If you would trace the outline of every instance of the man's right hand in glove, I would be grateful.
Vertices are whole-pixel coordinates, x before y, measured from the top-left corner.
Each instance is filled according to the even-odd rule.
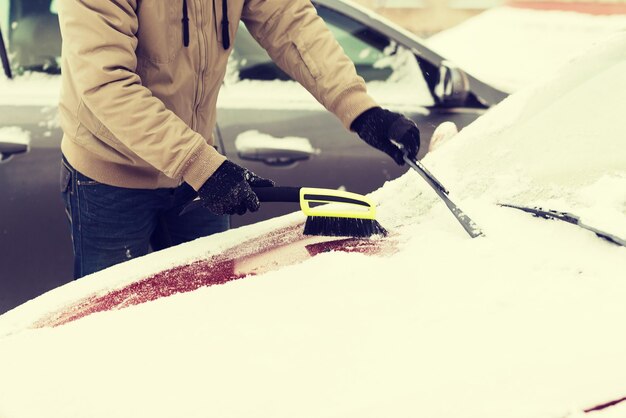
[[[198,191],[202,205],[216,215],[231,215],[235,214],[242,215],[248,211],[255,212],[259,210],[260,204],[257,195],[253,192],[252,187],[274,187],[274,182],[270,180],[259,177],[250,171],[231,162],[226,160],[204,184]]]

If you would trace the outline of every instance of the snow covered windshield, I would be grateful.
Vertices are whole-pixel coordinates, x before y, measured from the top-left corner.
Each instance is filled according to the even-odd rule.
[[[56,74],[60,72],[61,39],[56,8],[56,0],[0,0],[0,24],[3,28],[12,67],[19,73],[26,71],[39,71]]]

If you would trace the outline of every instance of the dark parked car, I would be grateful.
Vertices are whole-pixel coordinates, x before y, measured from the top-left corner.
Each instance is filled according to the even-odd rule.
[[[72,253],[69,231],[58,189],[61,132],[56,117],[56,93],[60,87],[60,66],[61,42],[54,0],[0,0],[0,23],[7,45],[10,68],[5,63],[3,70],[14,79],[0,80],[0,287],[0,313],[71,279]],[[396,166],[391,159],[361,142],[275,65],[242,26],[238,34],[229,73],[218,103],[218,124],[215,134],[221,152],[233,161],[281,184],[336,188],[365,193],[404,173],[405,169]],[[312,0],[318,11],[367,82],[374,97],[385,106],[405,113],[418,123],[424,139],[430,137],[435,127],[444,121],[454,121],[460,129],[472,122],[490,107],[503,99],[506,94],[468,75],[429,49],[417,38],[365,10],[338,0]],[[276,205],[263,208],[258,214],[233,219],[234,226],[269,218],[296,209]],[[10,132],[22,132],[30,138],[30,146],[10,139]]]

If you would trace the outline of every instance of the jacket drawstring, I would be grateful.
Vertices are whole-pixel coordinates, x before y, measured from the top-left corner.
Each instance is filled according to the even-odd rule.
[[[229,32],[228,9],[228,4],[227,0],[223,0],[223,5],[222,12],[223,10],[222,23],[222,38],[223,48],[227,51],[230,47],[230,36]]]
[[[225,50],[229,49],[231,44],[229,27],[228,14],[228,4],[227,0],[223,0],[223,7],[222,9],[223,13],[221,25],[222,27],[222,43]],[[183,43],[185,47],[189,46],[190,39],[189,26],[189,21],[187,0],[183,0],[183,16],[182,20],[183,32]]]
[[[183,41],[184,47],[188,47],[190,42],[189,23],[187,0],[183,0],[183,16],[182,20],[183,30]]]

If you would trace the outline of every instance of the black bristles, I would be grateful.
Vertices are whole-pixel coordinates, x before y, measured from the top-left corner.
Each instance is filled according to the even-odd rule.
[[[370,237],[373,235],[387,236],[387,231],[382,227],[378,221],[369,219],[348,218],[326,217],[308,217],[305,226],[304,235],[325,236],[352,237]]]

